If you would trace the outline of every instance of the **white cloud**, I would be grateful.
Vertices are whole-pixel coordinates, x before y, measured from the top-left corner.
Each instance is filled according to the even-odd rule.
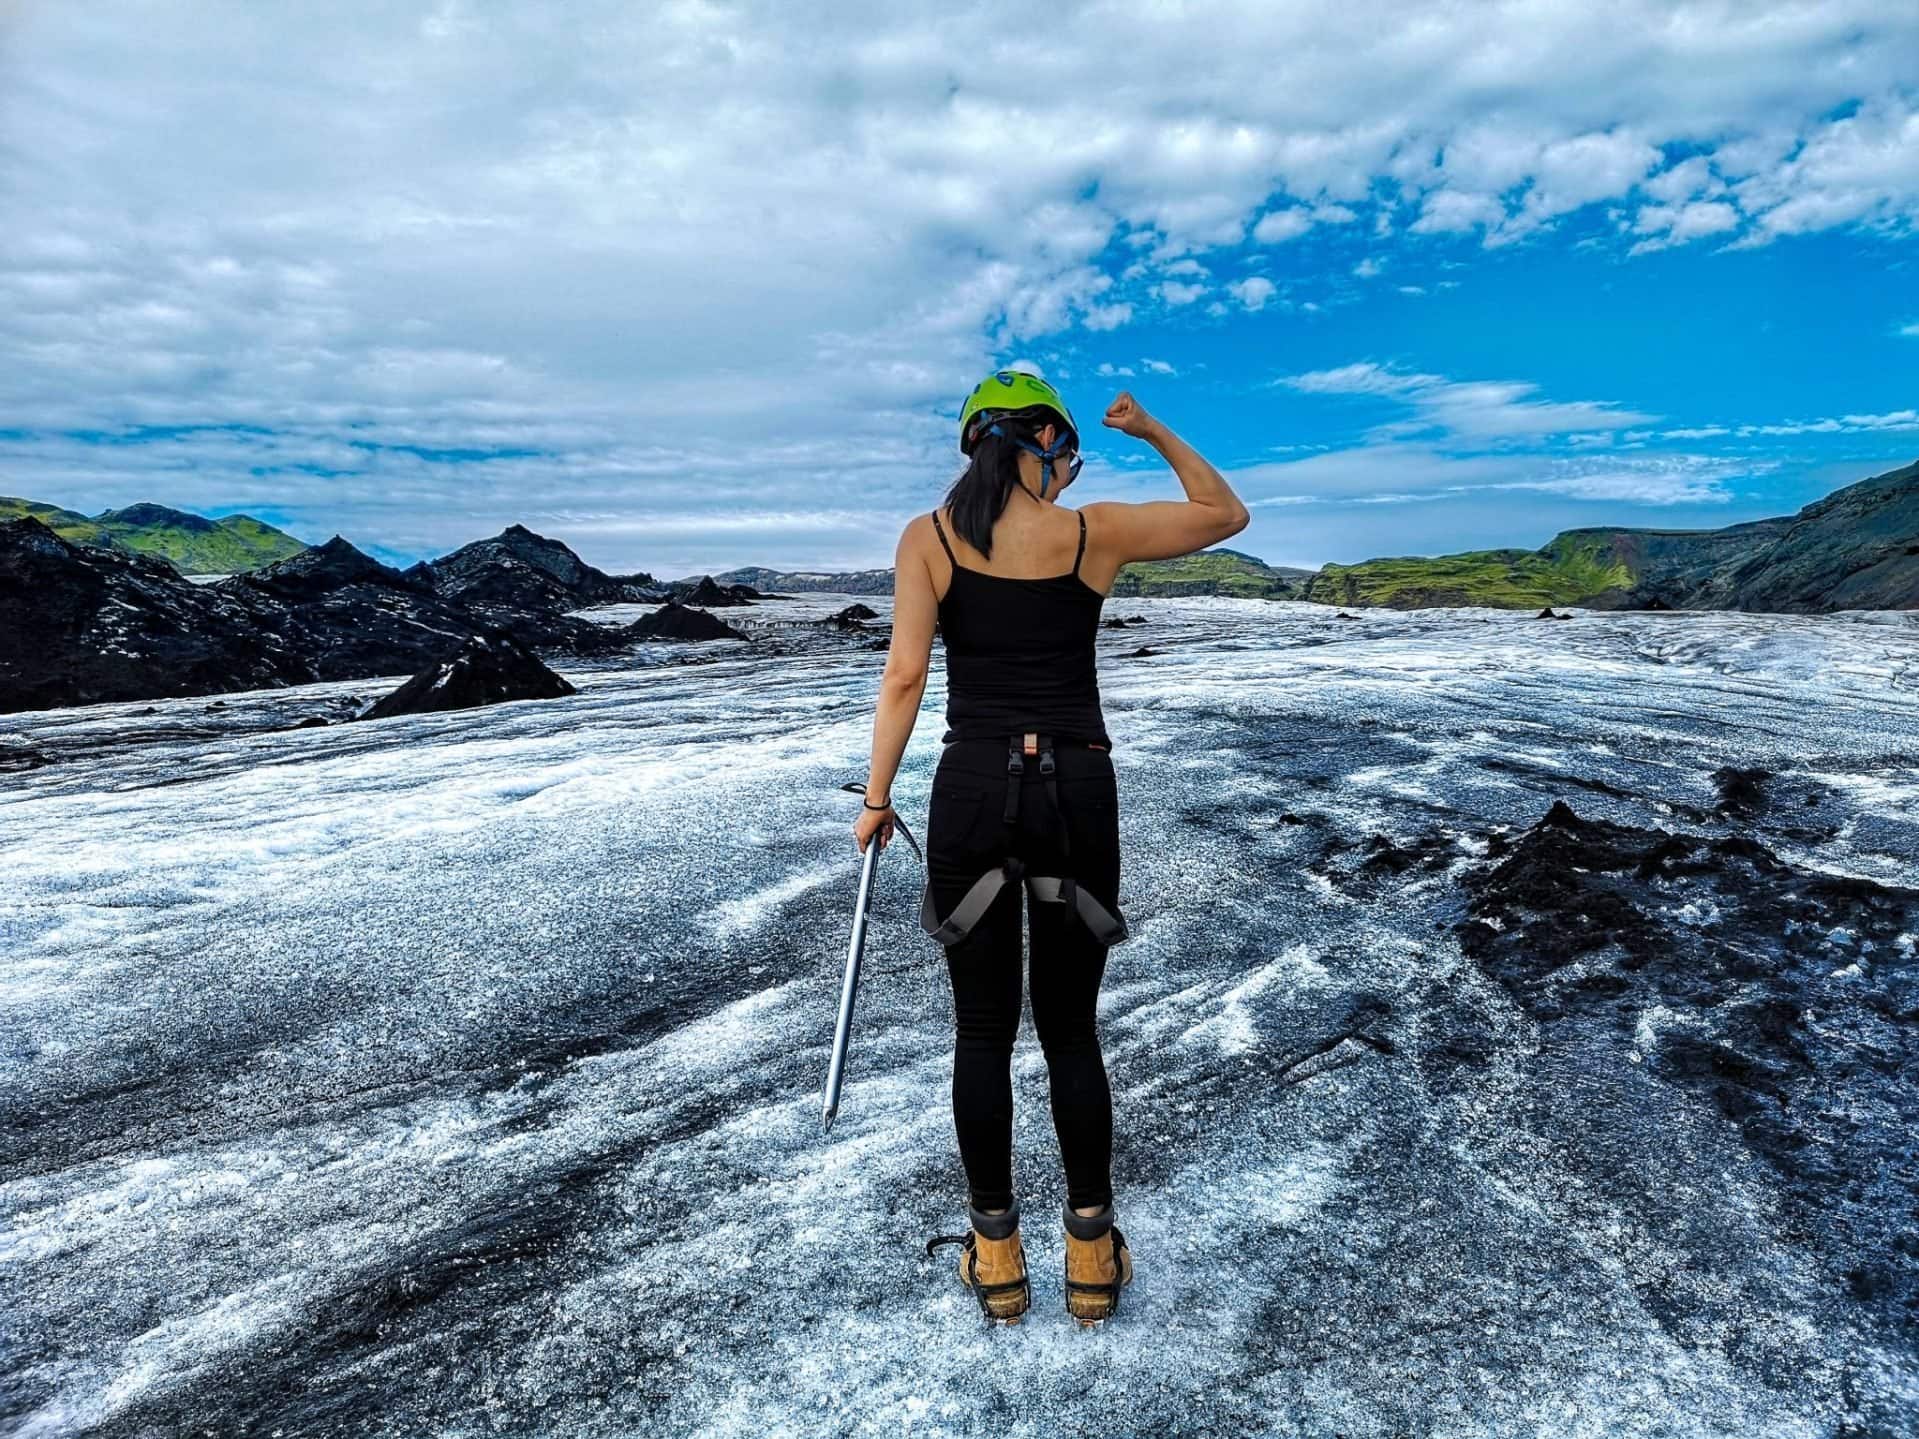
[[[1253,276],[1241,281],[1229,284],[1226,289],[1249,311],[1260,311],[1276,292],[1276,286],[1265,277]]]
[[[1144,371],[1151,374],[1172,376],[1177,373],[1175,367],[1171,364],[1162,360],[1154,359],[1143,359],[1141,364]]]
[[[1737,228],[1741,220],[1740,212],[1730,203],[1713,200],[1698,200],[1679,205],[1651,205],[1640,209],[1633,225],[1634,232],[1651,236],[1635,244],[1630,252],[1636,254],[1673,245],[1683,244],[1700,237],[1727,232]]]
[[[1370,256],[1363,259],[1354,266],[1352,272],[1356,277],[1364,279],[1376,277],[1384,270],[1384,263],[1378,259]]]
[[[1536,398],[1538,385],[1521,381],[1454,381],[1438,375],[1400,371],[1369,361],[1281,378],[1279,384],[1303,393],[1323,395],[1363,395],[1397,399],[1414,411],[1410,418],[1377,426],[1372,433],[1379,440],[1435,431],[1485,444],[1518,439],[1611,432],[1659,418],[1602,401],[1554,402]]]
[[[1255,224],[1252,233],[1254,240],[1262,244],[1273,244],[1295,238],[1308,232],[1314,224],[1311,212],[1306,207],[1289,207],[1268,213]]]
[[[1807,421],[1794,421],[1766,424],[1747,424],[1738,426],[1733,433],[1743,437],[1757,435],[1777,437],[1813,434],[1868,433],[1919,429],[1919,411],[1905,410],[1875,414],[1850,414]]]
[[[1409,442],[1357,446],[1295,460],[1276,461],[1229,471],[1226,476],[1250,507],[1311,501],[1332,504],[1461,503],[1459,497],[1528,492],[1588,501],[1608,501],[1665,507],[1684,505],[1722,505],[1733,498],[1732,482],[1770,467],[1731,459],[1686,454],[1581,456],[1463,455]]]
[[[1919,338],[1919,320],[1904,325],[1898,330],[1898,334],[1905,337]]]
[[[669,513],[688,484],[730,512],[776,513],[840,473],[835,456],[898,453],[904,460],[852,481],[882,514],[905,472],[936,473],[952,462],[956,400],[996,357],[1078,331],[1105,332],[1212,297],[1201,278],[1209,251],[1245,240],[1272,246],[1329,225],[1474,233],[1503,244],[1595,203],[1633,216],[1619,244],[1755,243],[1837,225],[1908,235],[1919,221],[1918,9],[1907,0],[1726,4],[1672,0],[1433,7],[1421,0],[1341,6],[1086,7],[1049,17],[1049,85],[1032,87],[1023,11],[1006,0],[934,11],[858,2],[821,11],[757,1],[648,7],[582,0],[564,13],[523,0],[466,8],[399,0],[347,0],[324,11],[205,0],[159,24],[134,0],[7,7],[0,61],[0,191],[8,196],[7,244],[0,248],[0,430],[34,432],[7,447],[8,486],[90,506],[148,497],[215,505],[266,498],[322,527],[430,545],[531,513]],[[1284,255],[1337,281],[1354,256],[1305,240]],[[59,436],[141,427],[165,442],[85,446]],[[1552,408],[1524,395],[1484,410],[1544,423]],[[638,547],[602,563],[672,564]],[[822,405],[816,377],[829,368],[845,380]],[[1218,293],[1256,309],[1249,279]],[[274,434],[258,446],[233,441],[239,426]],[[1022,136],[1021,163],[1005,163],[1007,133]]]

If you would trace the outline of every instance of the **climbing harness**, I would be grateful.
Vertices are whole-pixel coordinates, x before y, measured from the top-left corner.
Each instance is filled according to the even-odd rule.
[[[1053,736],[1031,731],[1009,737],[1006,797],[1002,816],[1009,841],[1017,835],[1019,807],[1026,758],[1036,756],[1059,827],[1061,852],[1069,872],[1066,876],[1030,875],[1023,860],[1013,854],[980,876],[944,920],[937,917],[930,875],[923,894],[920,923],[940,944],[951,947],[965,939],[1008,883],[1023,883],[1036,901],[1065,903],[1100,943],[1111,946],[1129,938],[1124,918],[1085,890],[1071,874],[1070,833],[1059,798]]]

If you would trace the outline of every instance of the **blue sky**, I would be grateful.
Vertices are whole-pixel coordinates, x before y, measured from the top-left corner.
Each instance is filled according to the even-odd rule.
[[[1901,3],[1430,3],[1058,5],[1038,33],[1029,7],[722,4],[349,4],[306,13],[215,1],[186,10],[25,2],[0,12],[0,489],[89,511],[144,499],[271,519],[314,541],[336,532],[395,560],[434,554],[518,520],[566,540],[603,567],[677,575],[750,563],[847,568],[889,564],[900,527],[951,482],[958,400],[988,367],[1028,363],[1059,382],[1087,432],[1090,460],[1073,500],[1175,497],[1177,484],[1150,453],[1095,424],[1116,389],[1128,388],[1224,469],[1256,515],[1234,546],[1288,564],[1540,542],[1574,524],[1709,526],[1789,511],[1833,487],[1919,457],[1919,80],[1919,7]]]

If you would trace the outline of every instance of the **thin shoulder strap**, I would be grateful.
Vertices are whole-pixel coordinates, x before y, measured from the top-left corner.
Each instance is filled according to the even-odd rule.
[[[1083,511],[1076,511],[1079,522],[1079,541],[1072,573],[1077,578],[1080,564],[1084,551],[1086,539],[1086,524]]]
[[[931,513],[933,524],[942,546],[945,550],[951,563],[957,568],[957,560],[952,551],[940,522],[937,510]]]

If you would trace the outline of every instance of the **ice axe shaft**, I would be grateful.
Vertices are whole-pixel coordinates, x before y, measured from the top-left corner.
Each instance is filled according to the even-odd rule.
[[[864,852],[850,942],[843,975],[833,1045],[826,1082],[822,1128],[830,1128],[838,1109],[860,976],[872,885],[878,856],[882,846],[876,834],[869,838]]]

